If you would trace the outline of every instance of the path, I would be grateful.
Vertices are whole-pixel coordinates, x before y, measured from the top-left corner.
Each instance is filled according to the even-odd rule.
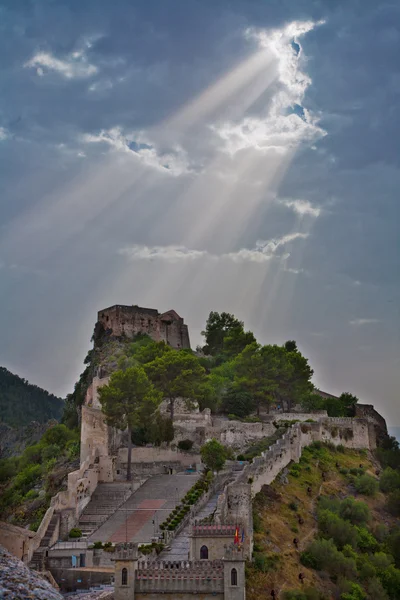
[[[180,473],[175,475],[158,475],[150,478],[123,504],[116,510],[114,514],[89,537],[90,542],[100,541],[105,542],[110,541],[114,543],[129,541],[140,543],[146,543],[151,542],[151,538],[158,532],[158,527],[186,493],[199,478],[199,473],[190,474]]]
[[[174,561],[187,560],[188,558],[190,546],[189,531],[189,523],[171,542],[168,550],[165,550],[161,553],[159,558],[162,560]],[[196,514],[196,519],[200,520],[208,516],[214,512],[217,506],[218,498],[221,492],[219,491],[214,494],[203,508]]]

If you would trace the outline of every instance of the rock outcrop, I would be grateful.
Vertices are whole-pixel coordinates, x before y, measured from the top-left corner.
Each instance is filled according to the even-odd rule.
[[[31,570],[20,561],[1,546],[0,547],[0,598],[3,600],[62,600],[62,596],[49,582],[44,579],[36,572]]]

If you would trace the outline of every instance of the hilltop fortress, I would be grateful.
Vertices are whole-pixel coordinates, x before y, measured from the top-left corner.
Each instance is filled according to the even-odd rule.
[[[115,337],[119,337],[123,336],[132,337],[139,334],[145,334],[151,337],[156,342],[163,341],[175,349],[185,349],[190,347],[188,328],[183,319],[174,310],[170,310],[161,314],[155,309],[140,307],[136,305],[129,306],[119,305],[115,305],[98,312],[98,318],[97,325],[103,327],[104,331]]]
[[[81,413],[81,455],[79,468],[68,475],[68,488],[54,496],[37,532],[29,538],[17,535],[16,530],[0,532],[2,543],[7,537],[9,549],[39,570],[49,570],[65,591],[107,582],[115,577],[114,600],[151,598],[155,600],[160,596],[188,600],[199,591],[204,599],[245,600],[244,561],[252,557],[253,545],[252,498],[291,463],[299,461],[304,447],[316,441],[329,442],[351,448],[375,449],[379,438],[387,434],[385,420],[369,405],[356,404],[355,418],[330,418],[325,411],[310,413],[277,411],[263,416],[260,422],[244,422],[210,414],[210,409],[188,408],[183,400],[175,403],[174,424],[175,437],[171,445],[133,447],[132,452],[132,482],[126,482],[128,444],[127,433],[107,426],[99,400],[98,389],[109,382],[110,372],[97,368],[88,387]],[[129,338],[143,332],[157,341],[162,340],[176,349],[190,348],[188,327],[174,309],[162,314],[153,309],[115,305],[99,312],[95,332],[100,330],[111,339]],[[173,515],[176,506],[200,477],[201,466],[200,447],[213,437],[239,454],[252,443],[277,433],[280,422],[287,423],[284,433],[266,450],[250,462],[228,461],[223,471],[214,477],[212,484],[188,509],[178,527],[163,529],[159,526],[169,514]],[[161,555],[142,556],[139,545],[161,540],[167,545]],[[91,544],[98,541],[117,544],[114,556],[102,550],[92,549]],[[81,541],[66,541],[73,526],[83,531]],[[178,441],[190,439],[194,444],[190,452],[178,450]],[[237,526],[243,537],[241,545],[232,545]]]

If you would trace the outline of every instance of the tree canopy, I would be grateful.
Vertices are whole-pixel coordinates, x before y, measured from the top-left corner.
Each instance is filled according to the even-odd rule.
[[[171,419],[173,419],[175,402],[177,398],[182,398],[189,402],[198,398],[201,393],[205,381],[206,373],[196,356],[187,352],[181,350],[177,351],[166,352],[151,362],[147,363],[144,367],[149,378],[157,389],[169,402]]]
[[[127,369],[114,372],[111,376],[108,384],[99,388],[99,398],[108,424],[122,430],[128,429],[128,460],[127,479],[131,480],[131,458],[132,430],[145,421],[148,417],[153,415],[162,398],[160,392],[156,390],[142,366],[134,366]]]
[[[202,446],[200,451],[202,460],[208,469],[219,472],[224,467],[227,457],[227,453],[225,447],[219,442],[216,439],[212,439]]]
[[[215,356],[225,353],[232,355],[236,351],[240,352],[247,344],[245,342],[249,343],[255,341],[254,335],[250,332],[245,333],[243,328],[244,324],[231,314],[224,312],[220,313],[211,311],[207,320],[205,330],[201,332],[205,339],[205,344],[203,348],[203,353]]]

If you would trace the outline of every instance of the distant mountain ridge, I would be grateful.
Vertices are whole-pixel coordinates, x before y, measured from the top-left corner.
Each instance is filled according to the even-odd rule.
[[[9,371],[5,367],[0,367],[0,421],[12,427],[22,427],[27,425],[33,421],[44,423],[51,419],[60,419],[63,411],[64,401],[60,398],[35,385],[30,384],[28,381]]]

